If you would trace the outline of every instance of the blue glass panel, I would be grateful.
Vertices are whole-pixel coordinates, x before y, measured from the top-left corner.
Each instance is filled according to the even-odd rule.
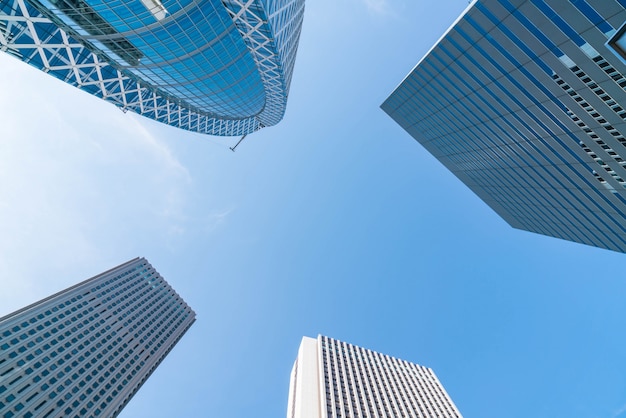
[[[551,20],[558,26],[561,31],[562,31],[574,41],[578,46],[582,46],[586,43],[580,35],[575,31],[560,17],[556,11],[555,11],[542,0],[531,0],[533,4],[547,16]]]
[[[554,52],[558,56],[562,56],[563,54],[557,46],[540,30],[525,16],[507,0],[499,0],[502,5],[528,30],[541,42],[550,50]]]
[[[611,32],[614,28],[607,22],[584,0],[568,0],[595,25],[599,28],[602,32],[607,33]]]

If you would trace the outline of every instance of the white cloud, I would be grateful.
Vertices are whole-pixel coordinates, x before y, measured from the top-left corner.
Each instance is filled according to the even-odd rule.
[[[377,14],[388,14],[390,10],[389,0],[363,0],[366,6],[370,12]]]
[[[626,412],[626,404],[623,405],[623,406],[613,413],[612,418],[614,418],[623,417]]]
[[[404,7],[404,1],[398,0],[359,0],[367,9],[370,14],[375,16],[382,17],[387,17],[398,18],[400,15],[399,11]]]
[[[234,212],[234,209],[228,209],[226,210],[209,212],[206,216],[204,223],[203,221],[205,232],[211,232],[217,228],[221,225],[225,223],[230,214]]]
[[[160,136],[163,131],[153,134],[143,127],[141,117],[123,113],[115,107],[67,85],[4,54],[0,54],[0,156],[0,281],[2,288],[0,299],[1,315],[96,273],[134,256],[144,255],[145,242],[164,242],[166,249],[168,240],[175,240],[185,233],[185,208],[193,178]]]

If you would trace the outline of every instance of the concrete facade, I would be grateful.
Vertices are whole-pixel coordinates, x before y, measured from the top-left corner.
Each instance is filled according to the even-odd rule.
[[[431,369],[401,360],[324,336],[319,336],[315,339],[304,336],[291,375],[287,418],[377,418],[428,417],[461,418],[460,413]]]
[[[123,408],[194,322],[195,313],[144,258],[137,258],[15,312],[0,319],[0,414],[3,418],[60,417],[116,417]]]

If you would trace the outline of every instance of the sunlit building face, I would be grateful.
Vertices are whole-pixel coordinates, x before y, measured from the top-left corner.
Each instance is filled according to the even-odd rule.
[[[144,258],[137,258],[8,315],[0,319],[0,417],[116,417],[194,322],[195,313]]]
[[[249,1],[135,0],[113,1],[89,0],[59,0],[29,1],[13,0],[0,4],[0,27],[7,27],[7,37],[0,37],[3,49],[26,62],[66,82],[113,103],[125,111],[130,110],[170,125],[198,132],[219,135],[243,135],[280,122],[284,114],[303,18],[304,0],[272,1],[261,0]]]

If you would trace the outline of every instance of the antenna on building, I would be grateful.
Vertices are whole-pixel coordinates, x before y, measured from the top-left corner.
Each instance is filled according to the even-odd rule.
[[[230,150],[234,152],[235,152],[235,150],[240,143],[244,140],[247,135],[248,134],[244,134],[238,142],[236,143],[234,147],[230,147]]]

